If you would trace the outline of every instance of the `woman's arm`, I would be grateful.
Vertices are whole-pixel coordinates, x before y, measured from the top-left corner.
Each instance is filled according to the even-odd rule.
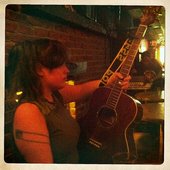
[[[95,81],[91,81],[77,85],[71,86],[73,85],[66,85],[62,90],[61,88],[60,92],[64,99],[65,103],[81,100],[83,98],[87,97],[93,93],[99,86],[99,84],[100,80],[93,80]],[[110,78],[107,85],[109,86],[118,78],[122,79],[123,78],[121,74],[116,72]],[[122,89],[127,89],[129,85],[129,82],[131,78],[129,75],[128,77],[124,78],[122,84]]]
[[[96,90],[99,85],[99,80],[94,80],[92,81],[91,81],[77,85],[67,85],[62,89],[60,91],[61,95],[63,96],[65,104],[66,103],[76,101],[78,101],[84,98],[89,96]]]
[[[28,163],[53,163],[53,160],[48,131],[44,117],[36,105],[29,103],[25,103],[20,105],[17,109],[15,113],[14,120],[14,130],[13,130],[15,142],[20,152]]]

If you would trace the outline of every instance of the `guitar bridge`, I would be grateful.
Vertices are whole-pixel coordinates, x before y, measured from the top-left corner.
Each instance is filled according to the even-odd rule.
[[[90,138],[88,142],[92,145],[98,148],[101,148],[102,147],[102,143],[101,143],[97,141],[92,138]]]

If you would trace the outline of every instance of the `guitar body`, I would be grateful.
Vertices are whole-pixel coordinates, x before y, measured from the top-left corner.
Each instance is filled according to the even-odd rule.
[[[137,157],[135,144],[133,137],[133,130],[134,122],[140,120],[142,116],[142,108],[139,102],[136,101],[131,97],[123,93],[122,92],[115,109],[112,108],[106,105],[107,100],[112,89],[107,87],[99,87],[94,93],[90,103],[89,112],[79,121],[81,129],[81,133],[79,145],[80,157],[80,162],[83,163],[131,163]]]

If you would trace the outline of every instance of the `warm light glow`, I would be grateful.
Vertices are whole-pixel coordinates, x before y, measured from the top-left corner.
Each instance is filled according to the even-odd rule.
[[[139,52],[142,53],[148,50],[148,41],[146,39],[142,39],[140,43]]]
[[[72,85],[74,85],[74,81],[73,80],[69,80],[68,82],[67,80],[67,84]]]
[[[14,100],[18,103],[20,101],[17,99]]]
[[[164,64],[164,56],[165,58],[164,53],[164,46],[160,46],[160,61],[162,64],[163,66]]]
[[[19,103],[17,102],[19,102],[20,94],[21,96],[23,92],[21,91],[17,91],[16,94],[15,102]]]
[[[20,95],[24,92],[21,91],[18,91],[17,93],[16,91],[16,95]]]
[[[70,113],[73,118],[76,118],[76,102],[71,102],[67,104],[67,107]],[[72,85],[74,85],[74,81],[73,80],[69,80],[68,82],[67,80],[67,84]]]

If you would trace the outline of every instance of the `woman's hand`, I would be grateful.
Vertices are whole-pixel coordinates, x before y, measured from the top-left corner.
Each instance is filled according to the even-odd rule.
[[[121,73],[117,72],[115,72],[110,78],[108,81],[107,85],[110,86],[113,84],[115,80],[119,78],[120,79],[122,80],[121,85],[123,90],[127,90],[129,86],[129,81],[131,80],[131,76],[130,75],[124,78],[123,77]]]

